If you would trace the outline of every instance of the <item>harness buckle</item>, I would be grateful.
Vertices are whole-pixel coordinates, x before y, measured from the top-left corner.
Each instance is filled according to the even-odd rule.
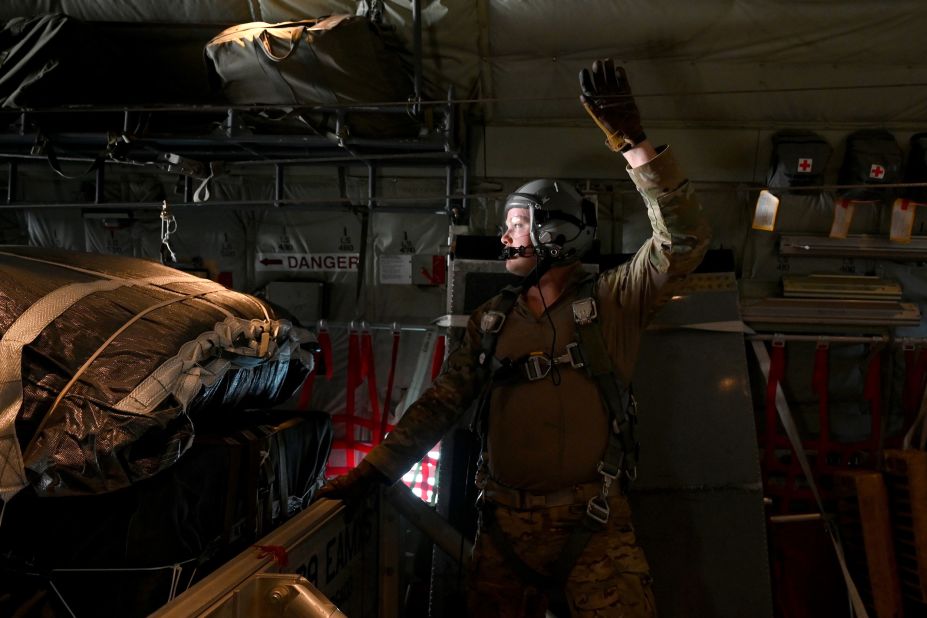
[[[602,498],[602,496],[593,496],[587,503],[587,508],[586,512],[589,517],[600,524],[606,525],[608,521],[610,510],[606,499]]]
[[[585,366],[585,364],[580,347],[578,342],[572,342],[564,348],[570,364],[574,368],[581,368]]]
[[[527,378],[531,381],[536,381],[545,378],[551,371],[552,362],[547,356],[542,353],[534,353],[525,359],[524,365]]]
[[[621,473],[620,465],[610,466],[604,461],[600,461],[597,467],[597,472],[607,479],[609,483],[613,481],[619,477]]]
[[[499,311],[490,310],[481,315],[480,327],[483,334],[496,333],[500,331],[506,318],[505,314]]]
[[[589,297],[572,302],[572,307],[573,315],[575,323],[582,326],[590,324],[597,318],[597,307],[594,298]]]

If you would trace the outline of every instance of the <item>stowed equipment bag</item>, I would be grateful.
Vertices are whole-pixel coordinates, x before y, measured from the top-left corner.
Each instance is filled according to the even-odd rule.
[[[298,106],[332,106],[369,103],[392,103],[408,101],[413,94],[412,82],[400,56],[398,46],[385,36],[373,22],[362,16],[338,15],[323,18],[279,23],[251,22],[226,29],[207,44],[205,51],[209,73],[230,102],[238,104],[264,104]],[[372,136],[395,136],[417,131],[416,124],[406,116],[402,105],[392,106],[396,113],[346,113],[348,131],[353,134]],[[311,114],[311,120],[319,130],[334,131],[333,117]]]
[[[772,156],[766,185],[775,193],[785,193],[791,188],[824,185],[824,174],[833,149],[821,136],[809,131],[790,130],[776,132],[772,137]]]
[[[270,407],[292,395],[312,369],[311,354],[302,347],[309,333],[275,317],[271,309],[257,298],[226,289],[220,284],[141,259],[50,249],[18,247],[0,249],[0,499],[7,500],[29,484],[40,495],[96,494],[122,488],[174,464],[192,443],[195,421],[244,407]]]
[[[900,183],[902,176],[903,153],[893,135],[886,130],[859,130],[847,136],[845,153],[839,176],[839,185],[871,185],[875,187],[882,185]],[[894,192],[880,189],[857,188],[842,190],[839,194],[841,198],[856,201],[877,201],[890,204],[894,196]]]

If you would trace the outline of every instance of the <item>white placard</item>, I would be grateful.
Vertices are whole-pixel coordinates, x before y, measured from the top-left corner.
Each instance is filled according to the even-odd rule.
[[[379,258],[379,284],[411,284],[412,280],[412,254],[397,254],[395,255],[381,255]]]
[[[256,260],[256,271],[285,271],[308,272],[331,271],[356,271],[359,263],[359,253],[329,253],[325,254],[317,253],[258,253]]]

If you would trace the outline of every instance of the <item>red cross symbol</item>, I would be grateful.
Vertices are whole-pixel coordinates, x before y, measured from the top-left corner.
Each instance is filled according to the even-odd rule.
[[[812,159],[808,158],[800,158],[798,161],[798,171],[805,173],[810,173],[812,168],[812,163],[813,163]]]
[[[869,178],[879,179],[883,178],[885,174],[885,169],[881,165],[877,164],[872,164],[870,169]]]

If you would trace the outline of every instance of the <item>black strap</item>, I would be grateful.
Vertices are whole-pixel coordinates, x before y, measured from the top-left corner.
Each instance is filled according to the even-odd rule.
[[[528,565],[515,551],[495,517],[495,505],[484,502],[481,507],[483,528],[488,534],[508,565],[513,569],[521,581],[545,593],[554,601],[562,599],[566,582],[580,556],[594,533],[605,528],[586,517],[574,527],[573,532],[568,538],[557,558],[549,567],[550,575],[540,573]]]
[[[616,477],[622,472],[621,480],[626,491],[630,473],[636,468],[639,448],[636,438],[636,418],[633,399],[630,388],[624,386],[616,374],[604,340],[599,322],[595,319],[583,324],[576,324],[576,334],[588,374],[595,380],[599,389],[601,398],[609,414],[610,426],[609,436],[602,462],[606,472]],[[581,284],[579,298],[592,297],[593,291],[594,277],[589,276]]]
[[[495,350],[501,330],[501,326],[492,332],[483,332],[480,345],[479,363],[477,371],[483,386],[479,399],[474,429],[480,437],[482,454],[486,452],[487,448],[488,419],[493,381],[493,364]],[[523,288],[523,285],[513,285],[504,287],[497,296],[491,310],[500,313],[505,317],[510,312]]]
[[[54,148],[49,141],[44,148],[47,160],[50,166],[56,174],[63,178],[71,180],[79,179],[97,170],[105,159],[107,153],[102,153],[92,160],[87,168],[75,175],[66,174],[62,169]]]
[[[566,581],[589,542],[592,536],[596,531],[603,530],[604,526],[584,515],[583,519],[574,527],[552,568],[552,576],[561,586],[565,585]]]
[[[508,539],[503,532],[496,519],[494,505],[484,503],[481,512],[483,520],[483,527],[489,534],[494,544],[503,556],[506,562],[516,573],[523,583],[533,586],[542,591],[548,591],[555,588],[562,583],[552,576],[541,574],[525,563],[515,551]]]

